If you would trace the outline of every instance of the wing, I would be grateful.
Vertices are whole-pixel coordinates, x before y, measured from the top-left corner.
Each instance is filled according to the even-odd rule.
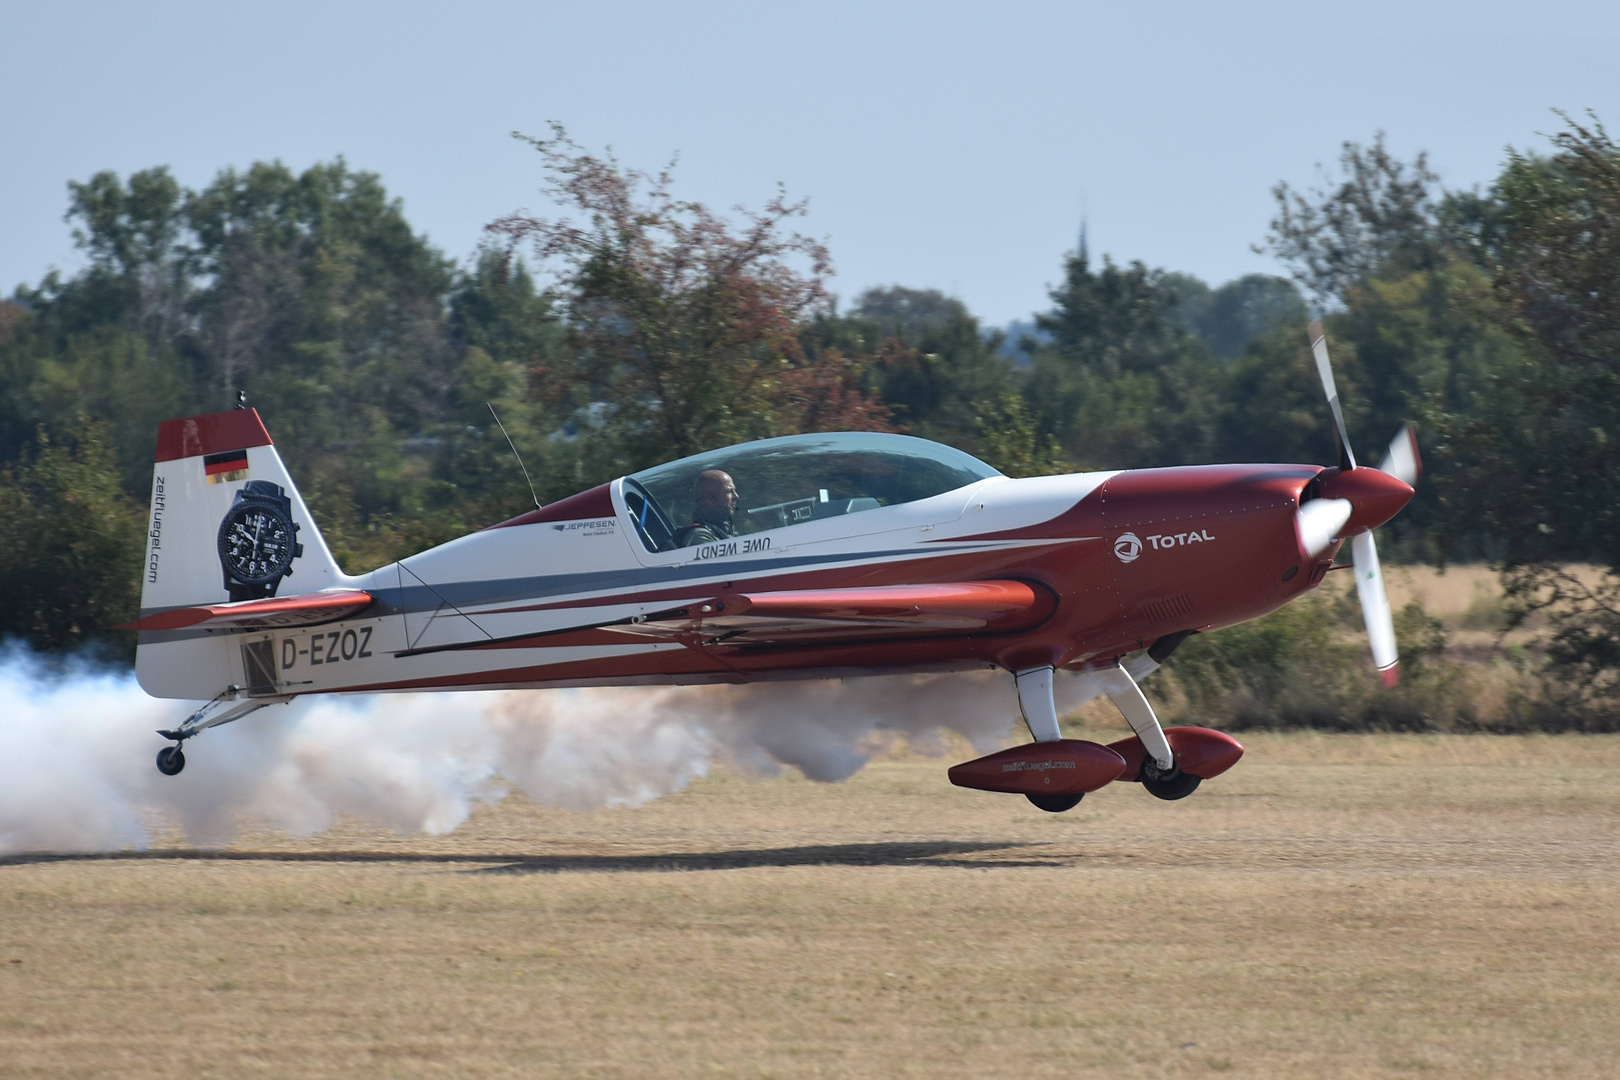
[[[371,594],[361,590],[328,590],[293,597],[265,599],[170,609],[115,627],[115,629],[158,630],[302,626],[335,621],[356,613],[369,606],[373,600]]]
[[[1044,620],[1055,607],[1055,597],[1042,586],[1005,580],[750,593],[694,602],[682,608],[650,616],[642,622],[613,626],[615,631],[653,636],[687,638],[693,635],[733,645],[809,644],[891,637],[1023,630]]]

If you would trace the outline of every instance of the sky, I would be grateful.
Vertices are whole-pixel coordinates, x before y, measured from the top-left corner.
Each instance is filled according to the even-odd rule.
[[[1562,123],[1552,110],[1595,113],[1620,131],[1620,4],[1590,0],[1316,3],[789,3],[292,3],[8,4],[0,41],[0,113],[6,120],[0,171],[0,293],[81,264],[64,217],[67,181],[167,164],[184,185],[205,186],[221,168],[277,158],[297,170],[342,155],[352,167],[378,172],[415,227],[458,261],[474,254],[486,222],[517,209],[545,212],[537,154],[509,133],[543,134],[553,119],[593,150],[610,145],[625,164],[654,170],[678,153],[677,193],[719,207],[763,204],[780,184],[811,202],[803,230],[829,243],[837,270],[831,286],[847,300],[873,284],[942,289],[997,326],[1043,308],[1085,214],[1092,253],[1195,274],[1213,283],[1281,267],[1250,248],[1265,237],[1277,181],[1309,189],[1347,141],[1369,142],[1378,131],[1404,159],[1424,150],[1448,187],[1487,185],[1512,147],[1537,150]]]

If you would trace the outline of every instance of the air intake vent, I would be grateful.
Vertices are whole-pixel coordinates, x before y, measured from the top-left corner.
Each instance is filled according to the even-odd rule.
[[[277,669],[273,643],[270,638],[242,644],[241,650],[247,693],[251,696],[273,695],[276,691],[276,679]]]
[[[1156,625],[1183,620],[1192,614],[1192,606],[1188,594],[1180,594],[1170,597],[1145,602],[1139,609],[1139,615],[1149,624]]]

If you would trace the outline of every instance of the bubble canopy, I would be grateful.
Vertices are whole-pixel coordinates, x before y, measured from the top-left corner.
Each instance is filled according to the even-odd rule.
[[[627,476],[624,495],[643,542],[651,551],[665,551],[681,546],[683,527],[693,521],[693,487],[702,471],[719,470],[731,475],[739,495],[733,525],[741,535],[924,499],[1002,474],[983,462],[954,448],[919,438],[885,433],[840,432],[780,437],[741,444],[693,456]]]

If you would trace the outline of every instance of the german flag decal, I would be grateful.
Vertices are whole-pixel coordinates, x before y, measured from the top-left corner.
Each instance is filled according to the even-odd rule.
[[[248,476],[248,455],[245,449],[205,455],[204,466],[207,483],[212,484],[246,480]]]

